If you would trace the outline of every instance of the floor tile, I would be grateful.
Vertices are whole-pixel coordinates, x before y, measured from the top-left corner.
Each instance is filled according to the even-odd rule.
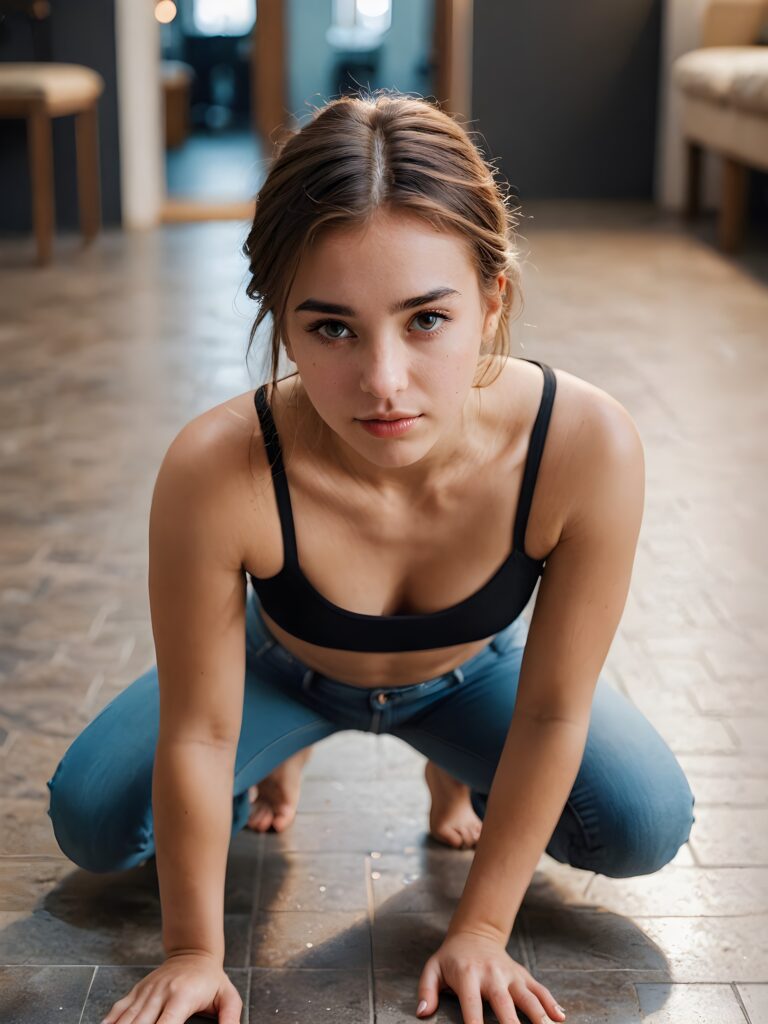
[[[305,1024],[332,1020],[335,1024],[373,1024],[372,1006],[368,970],[347,968],[343,970],[321,969],[253,968],[251,978],[250,1024],[263,1024],[277,1020]]]
[[[689,841],[697,861],[701,866],[768,866],[768,808],[722,807],[703,807],[695,810],[696,818]]]
[[[641,916],[663,917],[700,915],[705,916],[724,916],[768,913],[768,868],[734,867],[715,868],[675,867],[669,865],[656,874],[627,878],[612,878],[596,874],[587,889],[585,903],[591,904],[597,909],[626,914],[634,918]]]
[[[48,801],[44,799],[30,800],[0,800],[0,818],[3,822],[3,828],[0,834],[0,856],[61,856],[61,851],[54,837],[51,821],[47,813]]]
[[[663,980],[682,982],[768,981],[768,963],[762,951],[768,915],[701,917],[627,917],[608,912],[560,911],[546,913],[532,910],[520,912],[531,936],[537,969],[595,970],[608,967],[613,970],[642,970],[659,972]]]
[[[749,1024],[760,1024],[768,1019],[768,984],[759,984],[741,983],[735,986],[748,1015]]]
[[[372,850],[400,851],[404,846],[422,846],[428,843],[437,843],[427,837],[427,822],[423,820],[421,815],[411,814],[392,815],[385,818],[377,813],[363,812],[350,816],[346,812],[306,813],[297,816],[291,826],[282,833],[265,832],[266,849],[286,852],[341,851],[366,853]]]
[[[25,965],[21,966],[0,966],[0,1019],[6,1024],[59,1024],[79,1021],[80,1017],[96,968],[92,966]]]
[[[108,922],[99,922],[96,910],[87,904],[66,915],[45,909],[46,903],[32,913],[0,911],[0,963],[8,965],[57,963],[62,964],[142,964],[157,965],[166,959],[161,941],[160,922],[157,916],[143,916],[128,905]],[[248,915],[225,915],[224,926],[226,950],[225,966],[240,967],[246,963],[249,920]]]
[[[252,930],[251,965],[255,967],[326,968],[337,970],[352,968],[362,969],[368,964],[370,957],[370,930],[367,914],[363,911],[260,911],[255,916]]]
[[[38,857],[30,858],[22,855],[17,857],[0,857],[0,911],[31,911],[42,902],[50,891],[72,872],[73,864],[62,856],[56,857]]]
[[[454,910],[460,900],[474,855],[473,850],[425,849],[406,854],[383,852],[380,858],[370,861],[373,897],[376,909],[394,913],[413,913],[429,911]],[[525,907],[554,907],[570,905],[580,905],[585,902],[582,893],[594,875],[590,872],[561,864],[544,853],[522,901]]]
[[[636,987],[643,1021],[647,1024],[677,1024],[681,1021],[693,1024],[745,1024],[744,1014],[731,986],[727,984],[667,984],[637,983]]]
[[[361,853],[319,852],[308,853],[286,852],[266,852],[262,863],[258,905],[262,911],[296,911],[367,910],[368,904],[365,855]]]

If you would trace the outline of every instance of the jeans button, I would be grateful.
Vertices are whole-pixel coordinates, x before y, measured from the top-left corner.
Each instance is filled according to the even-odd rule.
[[[387,699],[387,695],[383,693],[379,693],[376,698],[378,703],[382,704],[386,703]]]

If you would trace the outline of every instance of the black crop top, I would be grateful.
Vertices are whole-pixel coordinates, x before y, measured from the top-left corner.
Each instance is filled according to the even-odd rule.
[[[441,648],[490,637],[511,623],[525,607],[543,570],[546,559],[533,560],[523,550],[526,526],[556,389],[556,376],[549,366],[534,360],[525,360],[540,365],[544,375],[543,393],[530,439],[514,526],[512,551],[483,587],[462,601],[434,613],[381,616],[352,612],[329,602],[306,578],[299,566],[289,489],[276,428],[266,396],[266,385],[259,386],[254,397],[269,458],[281,525],[284,550],[284,565],[278,573],[268,578],[249,577],[263,607],[274,621],[292,635],[319,646],[358,651],[383,652]]]

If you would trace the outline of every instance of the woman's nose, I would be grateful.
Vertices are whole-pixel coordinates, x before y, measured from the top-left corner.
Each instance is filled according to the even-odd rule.
[[[376,346],[361,356],[363,360],[360,372],[360,389],[380,399],[385,399],[407,388],[408,378],[407,358],[401,347],[396,344]]]

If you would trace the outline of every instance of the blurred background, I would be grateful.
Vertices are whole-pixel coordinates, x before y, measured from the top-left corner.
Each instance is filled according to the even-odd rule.
[[[166,219],[242,217],[265,172],[273,140],[331,97],[359,86],[387,86],[433,98],[476,123],[520,198],[647,199],[666,211],[682,209],[687,175],[681,85],[671,74],[677,57],[704,44],[765,44],[762,26],[744,23],[745,0],[731,0],[733,23],[707,27],[708,0],[587,0],[578,6],[555,1],[474,4],[460,0],[227,0],[1,0],[0,5],[0,62],[78,63],[96,71],[104,83],[98,102],[99,181],[104,225],[145,228]],[[32,197],[24,117],[6,114],[0,122],[0,230],[5,236],[32,231]],[[62,231],[79,227],[73,117],[56,117],[52,122],[56,228]],[[765,223],[768,200],[766,160],[749,165],[746,202],[750,221]],[[721,199],[722,138],[704,152],[703,209],[716,210]]]
[[[635,419],[646,451],[646,503],[630,593],[603,675],[649,718],[676,755],[697,798],[695,828],[673,862],[653,876],[613,880],[542,858],[520,914],[520,950],[567,1009],[570,1022],[754,1024],[768,1020],[768,736],[767,503],[768,359],[768,3],[761,0],[131,0],[0,0],[0,1015],[16,1023],[97,1021],[162,955],[157,880],[151,865],[107,878],[81,871],[63,856],[49,827],[46,781],[79,730],[155,661],[147,594],[147,531],[152,489],[164,453],[185,422],[266,380],[268,317],[246,362],[246,343],[256,309],[245,293],[249,270],[240,250],[276,143],[335,95],[380,86],[426,97],[462,119],[519,204],[524,306],[511,328],[511,355],[539,359],[615,396]],[[243,1024],[274,1020],[412,1020],[417,966],[432,952],[436,924],[459,891],[472,858],[426,842],[423,759],[393,737],[343,733],[321,743],[307,766],[297,820],[285,834],[239,834],[232,843],[226,890],[227,967],[245,1002]]]

